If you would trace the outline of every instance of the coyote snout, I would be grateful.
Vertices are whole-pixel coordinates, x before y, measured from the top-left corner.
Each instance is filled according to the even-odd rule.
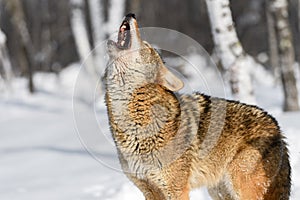
[[[272,200],[278,199],[285,200],[289,199],[290,189],[290,167],[287,147],[279,127],[275,119],[260,108],[233,101],[212,97],[199,93],[180,95],[176,92],[183,87],[183,82],[164,66],[160,56],[149,44],[141,39],[137,22],[133,14],[128,14],[120,27],[117,41],[108,41],[107,50],[110,57],[105,74],[107,108],[111,130],[116,146],[123,171],[128,177],[143,193],[147,200],[189,200],[189,190],[197,187],[206,186],[213,199]]]

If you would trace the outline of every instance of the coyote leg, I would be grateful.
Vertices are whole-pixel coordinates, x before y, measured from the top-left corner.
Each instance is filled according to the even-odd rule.
[[[278,146],[274,145],[267,149],[262,149],[258,150],[253,147],[248,148],[241,151],[232,162],[229,167],[229,174],[231,178],[233,190],[238,195],[239,199],[256,200],[287,200],[289,196],[290,186],[290,167],[288,163],[288,156],[285,148]]]

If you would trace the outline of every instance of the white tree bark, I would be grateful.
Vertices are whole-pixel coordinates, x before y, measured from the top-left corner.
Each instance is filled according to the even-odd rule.
[[[299,106],[297,84],[294,70],[295,58],[295,54],[292,39],[292,35],[288,18],[288,4],[287,0],[269,0],[269,9],[274,19],[275,23],[275,27],[278,44],[279,60],[280,67],[281,71],[281,76],[284,93],[285,98],[284,101],[284,111],[294,111],[299,110]]]
[[[100,68],[105,68],[105,64],[104,59],[105,51],[104,46],[102,42],[104,42],[106,36],[106,32],[104,26],[104,16],[103,5],[102,5],[100,0],[90,0],[88,1],[90,12],[90,16],[92,28],[92,33],[94,44],[94,52],[93,50],[96,66],[97,66],[96,71],[100,71]]]
[[[91,46],[89,42],[88,32],[87,31],[86,20],[84,12],[84,0],[70,0],[72,8],[71,13],[71,26],[75,41],[75,42],[79,56],[84,65],[85,68],[88,73],[94,78],[96,77],[96,73],[95,69],[94,58],[90,51],[92,51]]]
[[[105,30],[103,29],[104,19],[104,11],[100,0],[88,0],[88,3],[90,11],[90,16],[92,27],[92,33],[94,41],[96,45],[101,42],[105,39]]]
[[[233,95],[236,99],[240,100],[247,103],[255,104],[256,101],[254,95],[252,84],[252,80],[251,76],[255,63],[254,59],[245,53],[238,38],[234,25],[230,8],[229,0],[206,0],[211,27],[217,55],[221,59],[221,63],[224,69],[228,71],[230,75],[230,82]]]
[[[94,94],[96,86],[97,88],[97,92],[101,92],[101,87],[97,86],[97,82],[100,77],[98,73],[105,69],[105,49],[106,45],[103,45],[104,39],[105,41],[107,35],[117,31],[123,17],[125,8],[125,0],[112,0],[108,1],[109,6],[108,13],[108,19],[105,23],[104,16],[103,5],[100,0],[88,0],[87,2],[89,7],[92,32],[93,42],[94,49],[92,49],[92,45],[90,44],[88,31],[86,23],[85,12],[84,5],[85,7],[85,0],[70,0],[71,6],[72,6],[71,13],[71,25],[78,53],[80,57],[89,76],[88,81],[86,76],[82,75],[78,76],[77,80],[82,84],[91,84],[86,90],[81,92],[83,94],[77,94],[79,98],[85,102],[90,103],[94,102]]]
[[[116,27],[119,27],[121,21],[124,16],[125,6],[125,0],[111,0],[109,1],[108,18],[107,27],[106,27],[109,34],[110,34],[116,31],[117,30]]]
[[[4,67],[3,68],[4,76],[3,78],[6,82],[8,86],[10,86],[10,82],[12,78],[13,74],[12,70],[12,66],[9,57],[6,45],[6,37],[4,33],[3,33],[1,29],[0,30],[0,66]]]

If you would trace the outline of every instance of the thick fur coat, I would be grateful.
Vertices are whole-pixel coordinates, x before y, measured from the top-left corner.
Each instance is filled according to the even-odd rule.
[[[198,93],[187,95],[180,95],[175,92],[183,87],[183,82],[165,67],[159,55],[148,43],[141,40],[135,16],[129,13],[121,25],[117,42],[108,41],[108,53],[110,57],[105,76],[106,90],[106,102],[111,130],[118,152],[120,162],[124,172],[144,194],[146,200],[189,200],[189,190],[206,185],[213,199],[256,200],[264,199],[273,200],[289,200],[290,188],[290,167],[287,147],[282,134],[276,120],[260,108],[233,101],[212,97]]]

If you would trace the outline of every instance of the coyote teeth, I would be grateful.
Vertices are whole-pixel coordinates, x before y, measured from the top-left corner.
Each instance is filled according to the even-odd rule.
[[[122,40],[120,44],[122,45],[120,46],[124,46],[125,44],[125,40]]]

